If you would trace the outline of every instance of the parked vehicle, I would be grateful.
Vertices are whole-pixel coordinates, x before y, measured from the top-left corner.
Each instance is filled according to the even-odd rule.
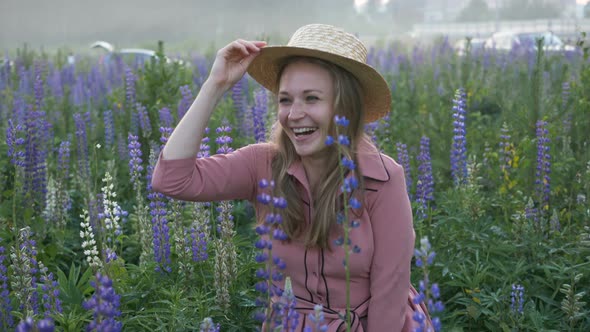
[[[156,56],[156,52],[154,50],[138,48],[125,48],[118,50],[110,43],[103,41],[97,41],[89,47],[93,49],[102,49],[105,53],[99,57],[99,62],[103,64],[110,64],[116,57],[120,57],[126,64],[136,66],[142,66],[147,62],[151,61],[151,58]],[[181,65],[188,65],[188,62],[178,59],[171,59],[164,55],[165,63],[177,63]]]
[[[482,38],[470,38],[469,40],[470,50],[471,53],[476,53],[482,50],[483,50],[486,39]],[[453,46],[454,49],[457,54],[457,55],[462,56],[466,55],[466,50],[468,43],[468,39],[464,38],[456,41]]]
[[[543,37],[543,48],[547,53],[557,52],[573,52],[576,50],[574,46],[565,44],[558,36],[551,32],[540,32],[518,33],[506,31],[496,33],[486,40],[484,48],[507,52],[513,51],[520,52],[535,52],[537,49],[537,40]]]

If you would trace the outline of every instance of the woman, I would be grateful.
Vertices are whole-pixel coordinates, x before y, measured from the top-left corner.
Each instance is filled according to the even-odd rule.
[[[349,215],[360,223],[350,231],[351,243],[361,249],[350,256],[350,302],[352,310],[352,332],[410,331],[414,323],[411,317],[417,309],[424,314],[423,308],[414,306],[411,299],[415,291],[410,284],[410,268],[415,239],[410,203],[406,193],[403,169],[393,159],[380,153],[362,132],[363,124],[378,119],[390,111],[391,96],[387,84],[380,74],[366,64],[366,48],[355,36],[328,25],[313,24],[302,27],[292,36],[287,46],[265,47],[265,42],[237,40],[219,50],[209,76],[196,99],[170,137],[160,156],[152,181],[154,190],[179,199],[197,201],[247,199],[254,203],[259,219],[266,208],[255,200],[260,190],[257,185],[260,179],[273,179],[275,183],[273,195],[286,198],[288,203],[281,226],[290,240],[273,242],[273,252],[286,262],[285,274],[291,278],[300,318],[297,332],[312,324],[308,316],[316,304],[322,304],[330,331],[342,331],[344,323],[341,317],[346,307],[346,295],[343,246],[333,245],[342,234],[341,226],[336,222],[338,212],[342,210],[341,184],[338,162],[341,157],[334,145],[326,145],[326,138],[336,134],[335,116],[343,116],[351,122],[345,127],[338,127],[339,133],[350,137],[350,148],[343,147],[342,154],[355,162],[359,188],[353,193],[363,203],[359,209],[350,209]],[[195,159],[208,121],[222,95],[247,72],[263,86],[276,93],[278,105],[278,122],[269,143],[253,144],[229,154]]]

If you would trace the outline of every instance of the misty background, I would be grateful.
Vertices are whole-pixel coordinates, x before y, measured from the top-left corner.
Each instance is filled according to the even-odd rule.
[[[61,47],[78,52],[87,52],[89,44],[98,40],[108,41],[118,47],[138,47],[155,48],[158,40],[163,40],[168,51],[173,51],[216,48],[236,38],[258,39],[267,38],[273,44],[284,42],[300,26],[310,23],[325,23],[335,25],[357,34],[368,43],[381,39],[414,39],[427,38],[414,33],[416,26],[432,24],[455,24],[459,22],[494,22],[516,20],[538,20],[542,19],[575,24],[585,21],[584,16],[590,17],[589,5],[584,6],[584,0],[351,0],[302,0],[288,1],[266,0],[171,0],[167,1],[147,0],[103,0],[99,1],[79,0],[0,0],[0,50],[8,51],[21,47],[26,43],[30,48],[51,51]]]

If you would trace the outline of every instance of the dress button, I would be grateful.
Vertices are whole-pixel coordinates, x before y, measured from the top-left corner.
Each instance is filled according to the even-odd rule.
[[[319,276],[317,274],[317,272],[313,272],[313,276],[315,277]]]

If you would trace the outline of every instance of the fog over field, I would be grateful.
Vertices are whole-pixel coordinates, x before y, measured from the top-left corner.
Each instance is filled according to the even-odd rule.
[[[358,34],[365,41],[379,38],[398,39],[408,38],[412,25],[433,20],[456,22],[462,20],[501,20],[503,15],[512,20],[536,10],[539,15],[562,17],[573,14],[576,9],[576,0],[298,0],[294,1],[270,0],[103,0],[99,1],[79,0],[0,0],[0,50],[12,50],[26,43],[33,49],[45,48],[50,50],[65,46],[78,52],[87,51],[88,45],[97,40],[105,40],[119,47],[147,47],[154,48],[158,40],[163,40],[169,49],[181,50],[219,46],[239,37],[252,39],[266,37],[274,44],[284,41],[297,27],[310,23],[329,23]],[[519,4],[529,2],[528,9]],[[498,9],[499,4],[507,8]],[[587,0],[577,0],[579,4]]]
[[[291,1],[257,0],[240,1],[220,0],[176,0],[166,1],[144,0],[103,0],[99,1],[77,0],[0,0],[0,46],[2,50],[20,47],[25,41],[33,48],[45,47],[54,48],[65,45],[76,48],[85,46],[96,40],[105,40],[120,46],[136,46],[155,45],[157,40],[163,40],[167,43],[175,44],[204,45],[214,41],[225,42],[238,37],[253,38],[263,33],[287,36],[303,24],[319,22],[329,23],[355,30],[355,26],[362,26],[366,23],[356,14],[353,0],[310,1],[306,0]]]

